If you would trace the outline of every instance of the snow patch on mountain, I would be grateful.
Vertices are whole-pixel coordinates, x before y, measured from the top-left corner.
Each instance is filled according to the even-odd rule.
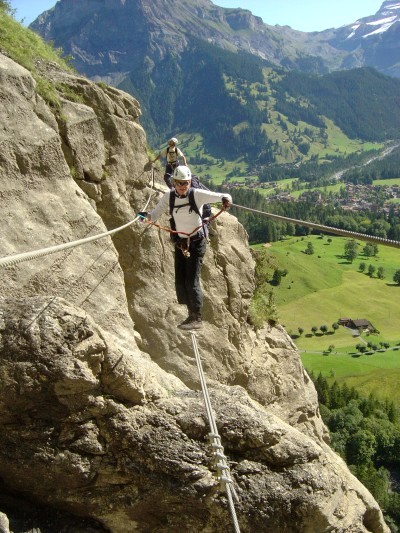
[[[359,38],[366,39],[372,36],[386,32],[394,24],[400,21],[400,2],[389,2],[391,1],[383,3],[379,11],[373,16],[363,18],[348,26],[349,34],[346,39],[347,41],[355,38],[355,39]]]
[[[377,35],[377,34],[386,32],[393,24],[393,22],[391,23],[385,23],[375,30],[363,36],[364,39],[369,37],[373,35]]]
[[[348,37],[346,38],[349,39],[350,39],[355,35],[356,31],[360,26],[360,24],[357,24],[351,27],[352,31],[353,30],[351,34],[350,33]]]
[[[364,39],[376,34],[382,33],[388,30],[394,23],[398,21],[398,17],[394,16],[389,18],[367,23],[368,26],[378,26],[380,27],[371,32],[362,36]]]
[[[397,18],[396,16],[393,16],[388,18],[370,22],[367,22],[367,25],[386,25],[386,24],[394,22]]]
[[[391,4],[384,4],[384,9],[382,11],[384,12],[386,10],[390,11],[393,10],[400,9],[400,3],[395,3]]]

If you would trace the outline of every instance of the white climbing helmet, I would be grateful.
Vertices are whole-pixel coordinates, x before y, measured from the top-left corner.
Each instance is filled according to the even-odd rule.
[[[181,166],[176,167],[174,172],[173,177],[174,180],[183,181],[191,181],[192,178],[190,168],[186,166],[182,165],[179,165]]]
[[[168,143],[169,145],[172,141],[175,145],[177,145],[179,141],[178,140],[177,138],[173,137],[174,138],[169,139]]]

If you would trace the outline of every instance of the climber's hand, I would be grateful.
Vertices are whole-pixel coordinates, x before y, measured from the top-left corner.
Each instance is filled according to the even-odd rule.
[[[146,221],[148,217],[148,213],[146,212],[138,212],[136,216],[140,218],[139,219],[143,222],[145,222]]]

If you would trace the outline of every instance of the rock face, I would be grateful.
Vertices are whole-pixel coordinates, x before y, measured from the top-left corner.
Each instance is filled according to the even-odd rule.
[[[0,286],[0,477],[7,491],[28,495],[31,500],[92,520],[112,532],[149,531],[228,531],[230,514],[210,467],[211,452],[207,439],[208,429],[190,337],[175,328],[185,314],[174,295],[172,249],[167,233],[136,223],[117,233],[76,248],[2,268]],[[319,415],[315,390],[304,370],[295,347],[281,326],[254,331],[247,322],[248,307],[254,286],[252,261],[245,232],[234,217],[224,213],[216,220],[203,271],[205,329],[197,337],[219,430],[238,493],[237,513],[242,531],[320,532],[325,531],[388,532],[376,502],[326,443],[327,433]],[[35,91],[35,82],[26,70],[0,54],[0,184],[2,232],[0,236],[0,256],[42,248],[101,233],[130,222],[136,212],[154,204],[162,187],[146,170],[146,137],[138,121],[140,110],[138,102],[121,91],[98,85],[46,63],[39,66],[43,75],[54,81],[60,92],[61,110],[53,113]]]

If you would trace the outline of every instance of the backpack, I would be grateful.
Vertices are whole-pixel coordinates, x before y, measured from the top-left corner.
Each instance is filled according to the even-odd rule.
[[[200,177],[195,175],[197,174],[192,174],[192,187],[195,189],[202,189],[206,191],[208,191],[207,187],[200,182],[199,178]],[[203,213],[201,217],[203,221],[211,217],[211,205],[209,204],[204,204],[203,207]],[[198,211],[196,203],[194,200],[194,194],[193,192],[192,199],[192,204],[190,204],[197,214],[199,214],[199,209]],[[189,197],[189,201],[190,203],[190,199]]]
[[[199,180],[198,176],[192,174],[192,188],[200,188],[198,189],[208,190]],[[212,212],[211,211],[211,205],[209,204],[204,204],[203,207],[203,211],[202,218],[203,220],[211,217]],[[197,206],[195,206],[194,197],[194,193],[193,195],[193,199],[192,201],[194,205],[191,204],[193,209],[199,214],[198,211]]]
[[[202,189],[206,189],[206,187],[200,183],[198,176],[192,174],[192,185],[189,190],[188,197],[188,203],[183,204],[177,207],[177,209],[190,205],[190,212],[195,211],[202,218],[202,222],[204,222],[211,217],[212,213],[210,204],[203,204],[203,212],[201,216],[194,198],[194,189],[197,188]],[[173,210],[175,206],[175,190],[171,190],[169,200],[170,225],[171,229],[175,231],[176,229],[175,221],[173,217]],[[202,228],[203,229],[204,237],[207,238],[208,234],[208,227],[205,223]],[[176,234],[171,234],[171,238],[173,242],[177,242],[179,240],[179,236]]]
[[[177,154],[176,155],[176,162],[179,162],[178,149],[176,146],[171,150],[169,146],[168,145],[166,152],[166,158],[168,163],[168,154],[173,153]]]

